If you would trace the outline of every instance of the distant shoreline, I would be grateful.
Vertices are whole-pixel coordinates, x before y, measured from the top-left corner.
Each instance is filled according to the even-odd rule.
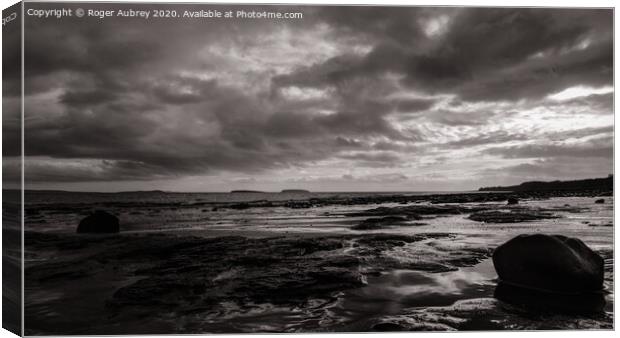
[[[201,192],[181,191],[162,191],[158,190],[148,191],[120,191],[116,192],[94,191],[51,190],[42,189],[24,189],[26,193],[30,192],[37,193],[73,193],[96,194],[151,194],[155,193],[168,194],[220,194],[243,193],[270,194],[275,194],[288,193],[288,190],[295,190],[302,194],[301,189],[284,189],[280,191],[235,190],[229,191],[205,191]],[[484,191],[474,190],[452,191],[445,190],[431,191],[413,191],[409,190],[395,191],[391,190],[381,191],[314,191],[304,190],[303,193],[318,194],[458,194],[481,193],[487,193]],[[2,189],[3,191],[10,192],[19,192],[22,190],[16,189]]]
[[[575,191],[598,190],[613,190],[613,175],[610,175],[605,178],[600,178],[565,181],[531,181],[522,183],[518,185],[510,186],[484,187],[479,189],[479,191],[487,191],[491,192],[506,191],[518,192],[535,191]]]
[[[527,192],[538,191],[576,191],[609,190],[613,191],[613,174],[607,177],[565,181],[530,181],[511,186],[500,186],[482,187],[476,190],[448,191],[450,190],[424,191],[414,191],[410,190],[392,191],[314,191],[303,189],[283,189],[279,191],[266,191],[246,189],[242,189],[227,191],[207,191],[201,192],[148,190],[107,192],[99,191],[85,191],[34,189],[25,189],[25,193],[73,193],[96,194],[154,194],[158,193],[163,194],[231,194],[235,193],[262,194],[299,193],[312,194],[425,194],[429,195],[436,194],[459,194],[492,193]],[[22,191],[19,189],[7,189],[3,188],[3,192],[17,192]]]

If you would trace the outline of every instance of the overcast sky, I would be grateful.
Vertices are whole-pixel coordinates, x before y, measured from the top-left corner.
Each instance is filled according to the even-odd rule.
[[[330,7],[261,7],[266,10],[303,13],[303,20],[211,19],[27,19],[25,41],[25,81],[26,179],[28,188],[101,191],[137,190],[224,191],[235,189],[279,190],[290,187],[321,191],[471,190],[483,186],[514,184],[529,180],[571,179],[608,176],[613,170],[613,43],[611,10]],[[174,6],[178,9],[238,9],[231,6]],[[15,170],[17,161],[4,160],[4,171]],[[27,4],[27,8],[52,8],[59,5]],[[5,87],[18,89],[17,82],[5,82]],[[18,101],[17,89],[7,103]],[[118,9],[119,5],[100,5],[101,8]]]

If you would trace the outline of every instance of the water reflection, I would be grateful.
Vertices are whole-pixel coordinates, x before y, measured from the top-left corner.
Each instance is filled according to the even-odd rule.
[[[368,278],[368,286],[344,293],[340,308],[349,310],[348,315],[354,317],[374,316],[378,313],[397,314],[406,309],[417,307],[440,306],[452,305],[455,301],[462,299],[492,297],[494,291],[496,275],[491,260],[488,259],[473,267],[462,268],[456,271],[441,273],[436,273],[408,270],[396,270],[377,276]]]
[[[604,292],[597,292],[574,294],[566,294],[552,293],[522,288],[499,282],[493,295],[498,299],[508,303],[522,307],[531,312],[549,312],[571,314],[583,314],[598,313],[602,312],[606,304]]]

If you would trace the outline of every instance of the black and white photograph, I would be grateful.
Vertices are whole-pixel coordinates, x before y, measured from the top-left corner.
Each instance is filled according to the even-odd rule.
[[[451,331],[614,330],[614,8],[583,7],[477,7],[469,6],[208,4],[104,2],[25,2],[19,19],[23,21],[23,54],[7,55],[11,42],[19,44],[19,31],[8,37],[3,14],[3,269],[23,270],[23,291],[9,287],[3,270],[3,311],[23,308],[23,335],[117,335]],[[8,247],[23,234],[23,246]]]

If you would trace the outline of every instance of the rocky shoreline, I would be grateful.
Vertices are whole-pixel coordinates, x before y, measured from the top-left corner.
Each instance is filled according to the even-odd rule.
[[[241,229],[256,230],[252,225],[242,225],[226,235],[216,232],[124,232],[122,219],[119,233],[104,234],[26,231],[26,295],[26,317],[29,335],[52,334],[121,334],[283,332],[349,332],[434,330],[601,329],[613,328],[613,313],[608,309],[581,314],[562,315],[541,311],[533,312],[498,299],[498,279],[493,273],[484,272],[496,247],[518,227],[530,227],[529,232],[535,232],[562,221],[568,215],[588,215],[596,208],[613,208],[613,200],[605,197],[606,205],[594,201],[607,193],[598,191],[577,193],[579,203],[541,203],[554,195],[502,193],[413,196],[375,196],[337,199],[272,202],[284,208],[289,203],[309,203],[313,206],[339,204],[328,216],[348,225],[342,231],[290,233],[286,231],[260,232],[248,237]],[[613,251],[606,245],[594,247],[604,261],[605,296],[611,293],[613,283]],[[98,219],[115,219],[102,212],[83,218],[92,232],[100,232]],[[577,223],[585,233],[609,233],[611,228],[590,226],[594,221]],[[377,293],[393,300],[399,307],[397,311],[385,312],[385,299],[374,300],[368,297]],[[29,212],[32,221],[65,210],[46,209]],[[87,216],[86,206],[76,205],[70,212]],[[464,222],[459,231],[453,231],[449,224],[457,220]],[[237,203],[217,206],[232,210]],[[111,202],[119,211],[127,205]],[[357,203],[355,208],[342,208],[349,203]],[[463,277],[466,270],[475,280]],[[209,209],[208,214],[226,215]],[[496,232],[507,232],[499,237],[493,237]],[[355,310],[369,308],[366,313]],[[452,293],[443,295],[446,288]]]
[[[155,208],[180,210],[184,209],[203,208],[203,212],[215,211],[219,209],[244,210],[255,208],[281,208],[304,209],[331,206],[342,206],[365,205],[393,203],[404,204],[427,202],[433,204],[453,204],[499,202],[507,201],[511,198],[522,199],[547,199],[555,197],[606,197],[613,196],[613,192],[609,190],[585,190],[583,191],[546,191],[538,192],[534,191],[518,192],[485,192],[423,195],[393,194],[374,194],[370,193],[356,197],[344,196],[339,196],[320,198],[306,198],[294,200],[271,201],[258,198],[260,193],[255,200],[247,202],[220,202],[202,201],[180,202],[145,202],[141,201],[131,202],[122,202],[108,201],[100,203],[74,203],[69,207],[63,207],[64,204],[51,203],[26,205],[25,211],[27,215],[35,215],[42,212],[51,211],[59,214],[80,212],[84,213],[90,211],[95,207],[106,209],[111,208],[123,210],[139,210]]]
[[[420,242],[454,237],[449,234],[428,234],[413,236],[402,236],[381,234],[364,236],[278,237],[251,239],[239,236],[208,238],[167,235],[72,236],[35,233],[26,233],[26,247],[39,253],[55,252],[59,259],[28,264],[26,272],[27,288],[32,290],[43,289],[49,290],[61,284],[63,289],[71,289],[73,284],[90,283],[94,280],[102,284],[111,271],[118,278],[136,281],[115,290],[106,297],[99,318],[110,325],[128,313],[134,316],[156,316],[171,310],[179,316],[225,312],[229,306],[250,307],[254,304],[273,304],[292,308],[333,301],[338,292],[364,286],[366,275],[382,273],[387,269],[409,269],[433,272],[453,271],[461,267],[474,265],[489,257],[490,251],[479,248],[462,248],[458,253],[446,251],[441,259],[434,257],[428,261],[406,262],[383,256],[384,252]],[[28,318],[33,335],[43,332],[60,334],[66,328],[57,322],[64,320],[75,328],[80,325],[66,316],[42,319]],[[107,333],[104,328],[89,325],[79,329],[78,333]],[[60,313],[65,299],[59,298],[56,305],[47,302],[46,306],[57,307]],[[60,331],[46,331],[52,327]]]
[[[364,287],[368,277],[396,269],[416,270],[436,274],[473,266],[490,257],[493,250],[475,246],[443,251],[429,243],[455,239],[455,235],[439,233],[409,236],[388,235],[384,234],[311,237],[278,237],[251,239],[239,236],[208,238],[165,235],[136,235],[72,236],[35,233],[26,233],[27,248],[41,253],[54,252],[58,259],[28,264],[26,272],[26,289],[35,294],[38,289],[64,294],[43,304],[30,304],[26,310],[26,320],[30,322],[28,334],[114,334],[116,325],[124,326],[126,334],[167,333],[131,325],[138,318],[147,318],[167,325],[168,333],[246,332],[225,320],[227,312],[248,313],[268,306],[309,311],[306,316],[327,315],[330,304],[338,301],[339,294],[347,290]],[[548,314],[533,314],[495,299],[461,301],[451,306],[414,310],[405,315],[369,318],[351,323],[338,323],[337,318],[323,318],[332,326],[291,325],[289,330],[302,332],[359,330],[368,331],[499,329],[533,329],[560,328],[568,322],[575,327],[611,328],[612,317],[604,313],[582,316],[553,316],[554,322],[547,321]],[[408,246],[431,247],[435,254],[426,256],[421,253],[418,261],[399,260],[385,253]],[[79,319],[72,316],[74,308],[83,297],[99,303],[92,309],[82,309]],[[44,318],[37,315],[40,306],[55,309]],[[606,252],[606,267],[610,267],[611,254]],[[84,290],[83,284],[94,286]],[[182,328],[176,325],[181,322],[186,323]],[[259,326],[252,331],[263,332]]]

